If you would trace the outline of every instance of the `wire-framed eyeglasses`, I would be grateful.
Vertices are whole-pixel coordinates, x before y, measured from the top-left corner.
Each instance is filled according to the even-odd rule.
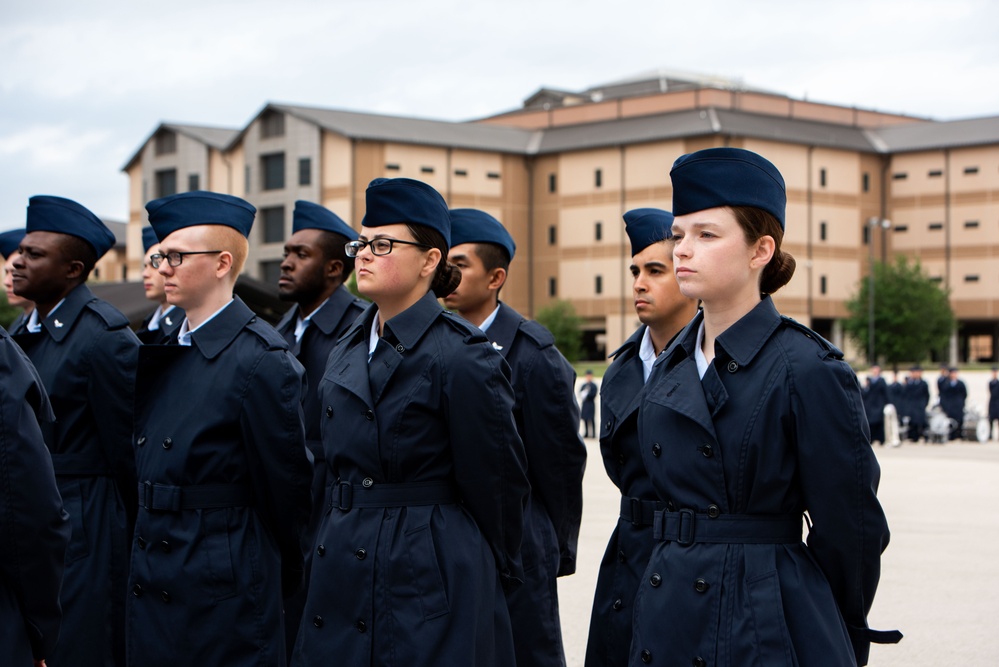
[[[153,269],[157,269],[165,258],[170,267],[179,267],[183,262],[184,257],[188,255],[213,254],[224,252],[221,250],[208,250],[206,251],[191,251],[183,252],[175,251],[164,254],[158,253],[151,254],[149,262]]]
[[[348,257],[355,258],[362,249],[366,246],[370,248],[372,254],[376,256],[384,256],[390,254],[393,249],[393,244],[402,244],[415,246],[430,250],[431,246],[422,243],[382,237],[367,241],[352,241],[345,244],[345,252]]]

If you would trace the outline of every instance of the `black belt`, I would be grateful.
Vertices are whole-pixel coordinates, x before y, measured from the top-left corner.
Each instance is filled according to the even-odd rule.
[[[211,509],[248,506],[252,504],[252,493],[246,486],[238,484],[208,484],[184,486],[175,486],[152,483],[148,481],[138,483],[138,505],[148,510],[175,511],[198,509]]]
[[[451,483],[438,481],[397,483],[376,483],[367,477],[360,485],[345,481],[338,481],[330,486],[329,493],[328,508],[337,508],[343,511],[359,508],[396,507],[447,504],[457,503],[458,496]]]
[[[665,503],[657,500],[647,500],[635,497],[622,496],[621,500],[620,509],[620,518],[630,522],[634,525],[639,527],[646,526],[652,526],[654,522],[656,512],[665,509]]]
[[[725,515],[712,517],[707,514],[698,514],[688,508],[676,512],[656,511],[654,519],[654,538],[659,541],[672,542],[685,546],[696,543],[737,544],[772,544],[801,542],[802,536],[802,521],[800,516],[781,516]]]
[[[53,469],[56,475],[65,476],[111,476],[110,466],[100,454],[84,453],[71,454],[67,453],[52,454]]]

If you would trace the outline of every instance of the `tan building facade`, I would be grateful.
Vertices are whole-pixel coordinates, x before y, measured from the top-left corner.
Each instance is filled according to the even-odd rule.
[[[518,246],[503,299],[529,317],[557,299],[568,299],[585,321],[587,350],[594,359],[616,348],[638,325],[632,306],[629,249],[621,214],[636,207],[670,208],[672,194],[668,174],[672,162],[682,154],[710,146],[738,146],[761,153],[774,162],[786,179],[788,194],[786,249],[798,260],[794,279],[774,297],[780,311],[808,324],[846,349],[851,359],[864,357],[844,340],[839,323],[846,314],[845,303],[868,273],[871,259],[884,260],[900,253],[919,259],[927,272],[951,290],[951,302],[962,325],[951,349],[954,360],[995,358],[999,321],[999,117],[945,123],[795,100],[768,92],[729,89],[714,83],[662,78],[632,81],[579,93],[543,90],[528,99],[523,109],[474,122],[453,123],[270,103],[241,131],[161,124],[126,165],[130,180],[129,262],[141,261],[140,229],[145,222],[144,202],[162,194],[173,170],[175,191],[203,188],[243,196],[259,208],[246,270],[252,276],[274,284],[296,199],[320,202],[358,229],[364,215],[364,188],[375,177],[410,177],[430,183],[454,207],[477,207],[494,215],[509,228]],[[163,137],[174,133],[174,152],[163,151]]]

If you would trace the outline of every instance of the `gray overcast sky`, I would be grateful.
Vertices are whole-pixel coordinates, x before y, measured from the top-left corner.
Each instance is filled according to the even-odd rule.
[[[449,120],[467,120],[515,108],[540,87],[581,89],[661,68],[740,79],[744,84],[810,100],[930,117],[940,120],[999,115],[999,4],[993,0],[849,0],[730,0],[693,2],[666,0],[511,0],[478,2],[474,0],[270,0],[145,2],[133,0],[0,0],[0,229],[22,226],[28,198],[34,194],[55,194],[76,199],[103,217],[127,220],[127,179],[119,169],[161,121],[241,127],[270,101]]]

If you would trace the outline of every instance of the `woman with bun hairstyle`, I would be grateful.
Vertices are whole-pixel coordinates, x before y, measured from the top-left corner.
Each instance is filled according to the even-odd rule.
[[[834,666],[867,664],[870,642],[896,642],[900,633],[870,631],[866,621],[879,580],[881,555],[890,540],[886,519],[876,496],[880,470],[872,451],[858,381],[839,350],[806,327],[778,314],[769,295],[788,283],[794,273],[795,260],[782,249],[786,201],[784,180],[774,165],[756,153],[736,148],[711,148],[680,157],[672,167],[674,272],[683,295],[701,300],[702,309],[655,362],[638,415],[642,458],[664,509],[654,514],[655,547],[636,598],[630,664],[716,666],[773,665]],[[802,540],[803,516],[808,515],[808,539]]]
[[[427,667],[434,665],[514,666],[513,641],[503,588],[523,581],[519,552],[527,493],[526,456],[512,416],[514,400],[507,364],[478,329],[442,308],[436,299],[452,293],[460,280],[460,270],[446,262],[450,236],[450,216],[444,200],[429,184],[402,178],[373,180],[366,192],[366,211],[358,240],[346,244],[347,255],[355,258],[358,291],[373,301],[336,344],[319,385],[322,439],[330,485],[312,553],[312,574],[292,664]]]

